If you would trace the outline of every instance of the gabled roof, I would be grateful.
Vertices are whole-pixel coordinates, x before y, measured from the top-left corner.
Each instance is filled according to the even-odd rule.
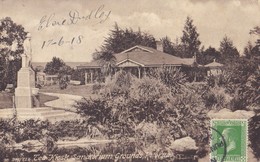
[[[161,64],[168,65],[192,65],[194,61],[194,58],[181,58],[165,53],[149,47],[146,47],[138,45],[131,48],[120,53],[114,54],[114,55],[116,58],[117,62],[121,62],[125,60],[131,60],[139,63],[145,66],[150,66],[163,65]]]
[[[153,53],[153,51],[148,49],[150,47],[139,46],[141,45],[137,45],[135,46],[130,48],[119,53],[125,53],[130,52],[136,49],[137,49],[148,52]]]
[[[115,56],[117,65],[121,64],[124,62],[131,62],[144,67],[150,67],[154,66],[156,67],[164,65],[173,66],[180,66],[185,65],[190,66],[194,63],[195,59],[193,58],[182,58],[174,56],[152,48],[139,45],[133,47],[119,53],[113,54]],[[82,67],[95,68],[99,68],[100,66],[99,62],[97,61],[92,61],[78,66],[78,68]]]
[[[224,65],[215,61],[215,58],[213,62],[206,65],[204,66],[207,67],[220,67],[224,66]]]
[[[120,66],[126,64],[127,62],[129,66],[143,66],[144,68],[144,65],[139,63],[139,62],[134,61],[130,59],[127,59],[120,62],[117,62],[116,65],[120,67]]]

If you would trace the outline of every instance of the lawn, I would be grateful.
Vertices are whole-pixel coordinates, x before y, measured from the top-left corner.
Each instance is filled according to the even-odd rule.
[[[42,88],[39,90],[40,92],[55,93],[68,94],[82,96],[87,98],[89,97],[93,97],[93,99],[96,95],[92,93],[92,86],[88,85],[82,85],[78,86],[70,85],[66,88],[67,89],[61,90],[58,85],[53,85],[51,86],[46,86]],[[0,93],[0,108],[12,108],[12,96],[14,95],[13,93],[1,92]],[[43,107],[45,106],[44,103],[57,99],[59,97],[51,96],[40,93],[40,106]]]
[[[40,107],[45,107],[45,104],[44,103],[58,99],[59,98],[55,96],[51,96],[39,93],[41,94],[39,94],[40,102]]]
[[[6,108],[10,108],[14,107],[12,105],[12,99],[13,101],[12,96],[14,95],[13,93],[1,92],[0,95],[0,109]],[[39,93],[41,94],[39,94],[40,102],[40,107],[45,107],[44,103],[46,103],[46,102],[58,99],[58,97],[52,96],[47,95]]]
[[[67,85],[69,86],[65,89],[61,90],[58,85],[53,85],[51,86],[46,86],[41,88],[40,91],[40,92],[55,93],[66,94],[82,96],[86,98],[91,97],[95,97],[96,95],[92,93],[92,86],[90,85],[80,85],[76,86],[72,85]]]

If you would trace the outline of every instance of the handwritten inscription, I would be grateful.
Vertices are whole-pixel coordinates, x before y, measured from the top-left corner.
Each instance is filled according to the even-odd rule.
[[[79,35],[77,36],[72,38],[68,40],[66,40],[65,41],[64,36],[62,36],[58,39],[51,39],[44,41],[43,42],[41,47],[42,49],[47,47],[55,45],[60,46],[62,46],[66,44],[69,45],[75,45],[79,44],[78,45],[82,43],[82,39],[85,38],[81,35]]]
[[[40,22],[38,26],[38,29],[39,31],[50,27],[59,26],[64,26],[75,25],[79,23],[80,22],[91,20],[95,20],[99,23],[104,23],[109,17],[111,13],[111,10],[106,11],[104,10],[105,6],[106,5],[101,5],[96,9],[91,11],[87,14],[86,15],[82,15],[79,11],[75,10],[73,10],[69,11],[67,17],[65,18],[59,19],[57,18],[55,13],[52,13],[48,15],[44,15],[40,20]]]

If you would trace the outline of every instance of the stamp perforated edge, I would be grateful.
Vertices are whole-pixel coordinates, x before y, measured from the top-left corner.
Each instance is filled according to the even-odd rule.
[[[248,151],[249,144],[248,139],[249,141],[248,136],[248,121],[249,123],[248,119],[231,119],[233,118],[229,119],[223,119],[213,118],[215,119],[210,119],[210,127],[212,127],[212,125],[213,121],[217,121],[228,120],[237,121],[235,120],[240,121],[245,121],[246,123],[245,133],[246,135],[246,140],[245,142],[246,148],[245,147],[246,151],[244,152],[246,152],[245,156],[246,154],[245,162],[249,161],[248,160],[248,153],[249,149]],[[213,159],[212,158],[212,152],[210,152],[209,160]],[[210,138],[210,146],[212,146],[212,141]],[[212,136],[212,129],[210,129],[210,133]]]

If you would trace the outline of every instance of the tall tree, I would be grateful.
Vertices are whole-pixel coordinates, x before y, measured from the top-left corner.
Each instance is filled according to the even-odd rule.
[[[220,43],[220,46],[219,50],[221,54],[221,59],[219,60],[223,63],[229,63],[235,59],[239,57],[239,53],[237,49],[233,44],[233,42],[230,38],[229,39],[226,35]]]
[[[55,57],[54,58],[53,56],[52,61],[48,62],[45,67],[44,72],[50,75],[59,74],[60,69],[65,66],[65,64],[62,59]]]
[[[136,45],[141,45],[153,48],[156,48],[156,45],[155,38],[151,35],[147,33],[141,31],[140,29],[136,32],[131,29],[132,28],[128,29],[126,28],[125,30],[121,29],[115,22],[114,29],[111,30],[109,35],[105,40],[99,51],[98,50],[94,53],[93,54],[93,59],[98,61],[103,68],[102,67],[103,71],[106,75],[108,75],[113,71],[111,71],[116,61],[114,56],[113,55],[114,53],[118,53],[130,48]]]
[[[183,57],[185,54],[185,49],[184,45],[180,42],[179,38],[176,38],[176,39],[173,45],[174,45],[174,48],[176,52],[175,51],[175,56],[179,57]]]
[[[173,55],[176,55],[176,50],[175,52],[174,44],[173,44],[168,36],[161,38],[161,40],[163,44],[163,52]]]
[[[220,57],[221,56],[219,51],[218,51],[214,48],[210,46],[205,50],[202,50],[198,56],[197,59],[198,63],[201,64],[205,65],[209,63],[213,62],[214,58],[217,61],[219,61]]]
[[[189,17],[187,17],[184,28],[183,32],[183,36],[181,37],[181,41],[185,51],[183,54],[183,58],[184,57],[190,58],[194,56],[199,52],[199,48],[201,43],[199,39],[199,32],[198,34],[196,26],[193,25],[193,20]]]
[[[245,57],[250,59],[252,58],[256,59],[260,59],[260,40],[257,40],[256,44],[254,47],[253,44],[250,42],[249,41],[247,45],[244,49],[244,53]]]
[[[251,58],[251,57],[253,54],[253,48],[254,48],[251,42],[250,41],[246,44],[248,45],[244,48],[244,54],[246,58]]]
[[[101,64],[102,69],[101,69],[103,73],[107,76],[111,74],[112,74],[113,70],[113,66],[114,68],[116,63],[116,59],[115,57],[111,52],[105,51],[99,54],[97,54],[97,58],[96,58],[99,62],[100,66]]]
[[[16,76],[17,71],[21,68],[21,59],[20,55],[24,52],[23,43],[27,34],[24,30],[24,27],[13,22],[11,18],[7,17],[0,20],[0,59],[1,63],[0,72],[0,84],[2,88],[0,89],[4,89],[6,84],[9,83],[16,85],[17,75]]]
[[[114,26],[114,29],[111,30],[109,36],[105,39],[104,43],[101,48],[101,51],[99,52],[105,52],[103,51],[114,53],[118,53],[123,51],[136,45],[140,45],[156,48],[156,45],[155,38],[151,35],[147,33],[143,32],[142,33],[140,29],[136,32],[131,29],[126,29],[124,30],[118,27],[117,22]]]

